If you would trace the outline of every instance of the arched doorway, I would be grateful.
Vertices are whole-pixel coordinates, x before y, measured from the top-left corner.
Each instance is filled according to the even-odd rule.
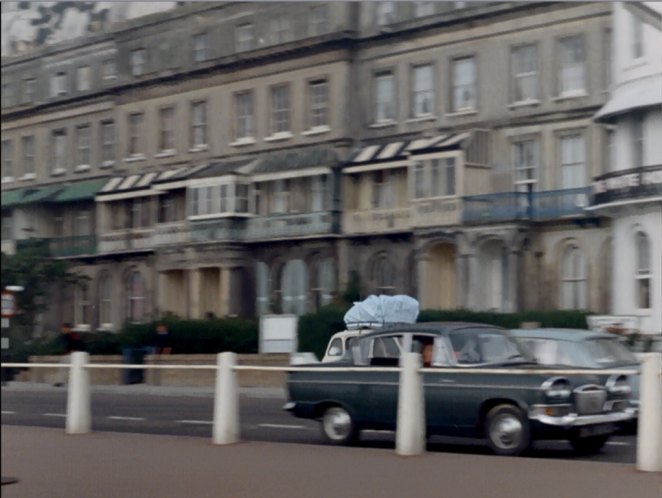
[[[435,244],[428,252],[427,257],[427,267],[422,275],[425,280],[423,288],[425,290],[421,300],[424,308],[439,309],[455,309],[457,306],[457,282],[456,249],[454,245],[446,243]]]

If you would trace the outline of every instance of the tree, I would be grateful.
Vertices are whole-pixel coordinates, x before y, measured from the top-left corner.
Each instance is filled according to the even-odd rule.
[[[38,316],[49,309],[52,292],[70,285],[80,285],[89,279],[87,277],[71,271],[70,266],[68,262],[50,258],[47,245],[41,244],[33,244],[17,251],[15,255],[1,254],[1,284],[3,289],[10,285],[23,286],[23,291],[16,293],[16,299],[18,312],[15,320],[22,330],[31,331],[35,324]]]

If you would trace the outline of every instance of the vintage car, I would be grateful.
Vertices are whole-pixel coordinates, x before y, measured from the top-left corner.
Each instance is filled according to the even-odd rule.
[[[608,333],[577,329],[543,328],[514,329],[510,332],[526,347],[539,363],[546,365],[560,365],[570,367],[581,367],[597,369],[607,369],[640,370],[640,365],[639,361],[618,336]],[[630,405],[629,409],[633,414],[635,423],[639,408],[639,378],[636,374],[629,376],[631,390]]]
[[[432,345],[431,366],[422,370],[424,391],[427,435],[441,435],[484,438],[496,454],[517,455],[527,450],[532,441],[540,439],[569,439],[578,452],[589,453],[599,451],[616,428],[616,424],[629,419],[631,415],[627,410],[630,389],[626,375],[597,375],[590,372],[567,375],[561,371],[552,374],[535,372],[543,369],[505,329],[488,325],[465,323],[420,323],[391,327],[355,337],[351,348],[341,360],[329,363],[317,363],[302,371],[291,371],[288,376],[289,401],[284,408],[298,417],[320,420],[323,438],[333,444],[349,444],[356,441],[362,429],[396,430],[399,370],[384,370],[384,366],[397,367],[401,351],[420,352],[425,345]],[[480,371],[497,368],[502,372]]]

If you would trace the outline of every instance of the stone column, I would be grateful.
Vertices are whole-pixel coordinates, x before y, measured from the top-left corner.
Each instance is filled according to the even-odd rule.
[[[162,315],[167,311],[174,311],[169,308],[169,293],[170,291],[167,272],[158,272],[157,276],[157,280],[158,284],[155,290],[157,297],[157,306],[160,313]]]
[[[219,288],[220,310],[221,316],[228,316],[236,311],[231,309],[231,276],[232,268],[224,266],[219,266],[219,270],[220,274],[219,279]]]
[[[430,286],[429,263],[429,257],[426,255],[420,255],[416,257],[416,266],[418,287],[416,290],[418,298],[420,302],[421,309],[434,308],[438,308],[431,294],[433,292],[431,284]]]
[[[196,268],[189,270],[189,284],[188,288],[189,308],[189,318],[195,319],[198,318],[202,318],[201,305],[201,270]]]
[[[507,256],[507,272],[508,298],[506,302],[506,312],[514,312],[518,311],[520,296],[520,281],[522,277],[520,269],[520,257],[521,255],[519,250],[509,250]]]

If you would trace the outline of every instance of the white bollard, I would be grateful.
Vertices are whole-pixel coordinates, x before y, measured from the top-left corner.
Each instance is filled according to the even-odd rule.
[[[403,353],[400,364],[401,368],[399,388],[396,435],[396,453],[405,456],[419,455],[425,452],[425,436],[426,432],[425,421],[425,411],[422,375],[419,371],[422,365],[420,353]]]
[[[68,387],[67,409],[66,418],[66,433],[71,434],[82,434],[89,433],[91,429],[91,408],[90,389],[89,372],[85,367],[89,361],[89,354],[85,352],[72,352],[70,358],[70,369]]]
[[[235,443],[239,441],[240,430],[239,415],[239,400],[237,375],[233,368],[236,364],[236,354],[231,352],[219,353],[217,359],[217,368],[214,407],[214,413],[212,439],[213,444],[223,445]]]
[[[642,355],[641,362],[640,391],[640,408],[638,424],[637,449],[637,469],[646,472],[662,472],[662,354],[656,353],[647,353]]]

